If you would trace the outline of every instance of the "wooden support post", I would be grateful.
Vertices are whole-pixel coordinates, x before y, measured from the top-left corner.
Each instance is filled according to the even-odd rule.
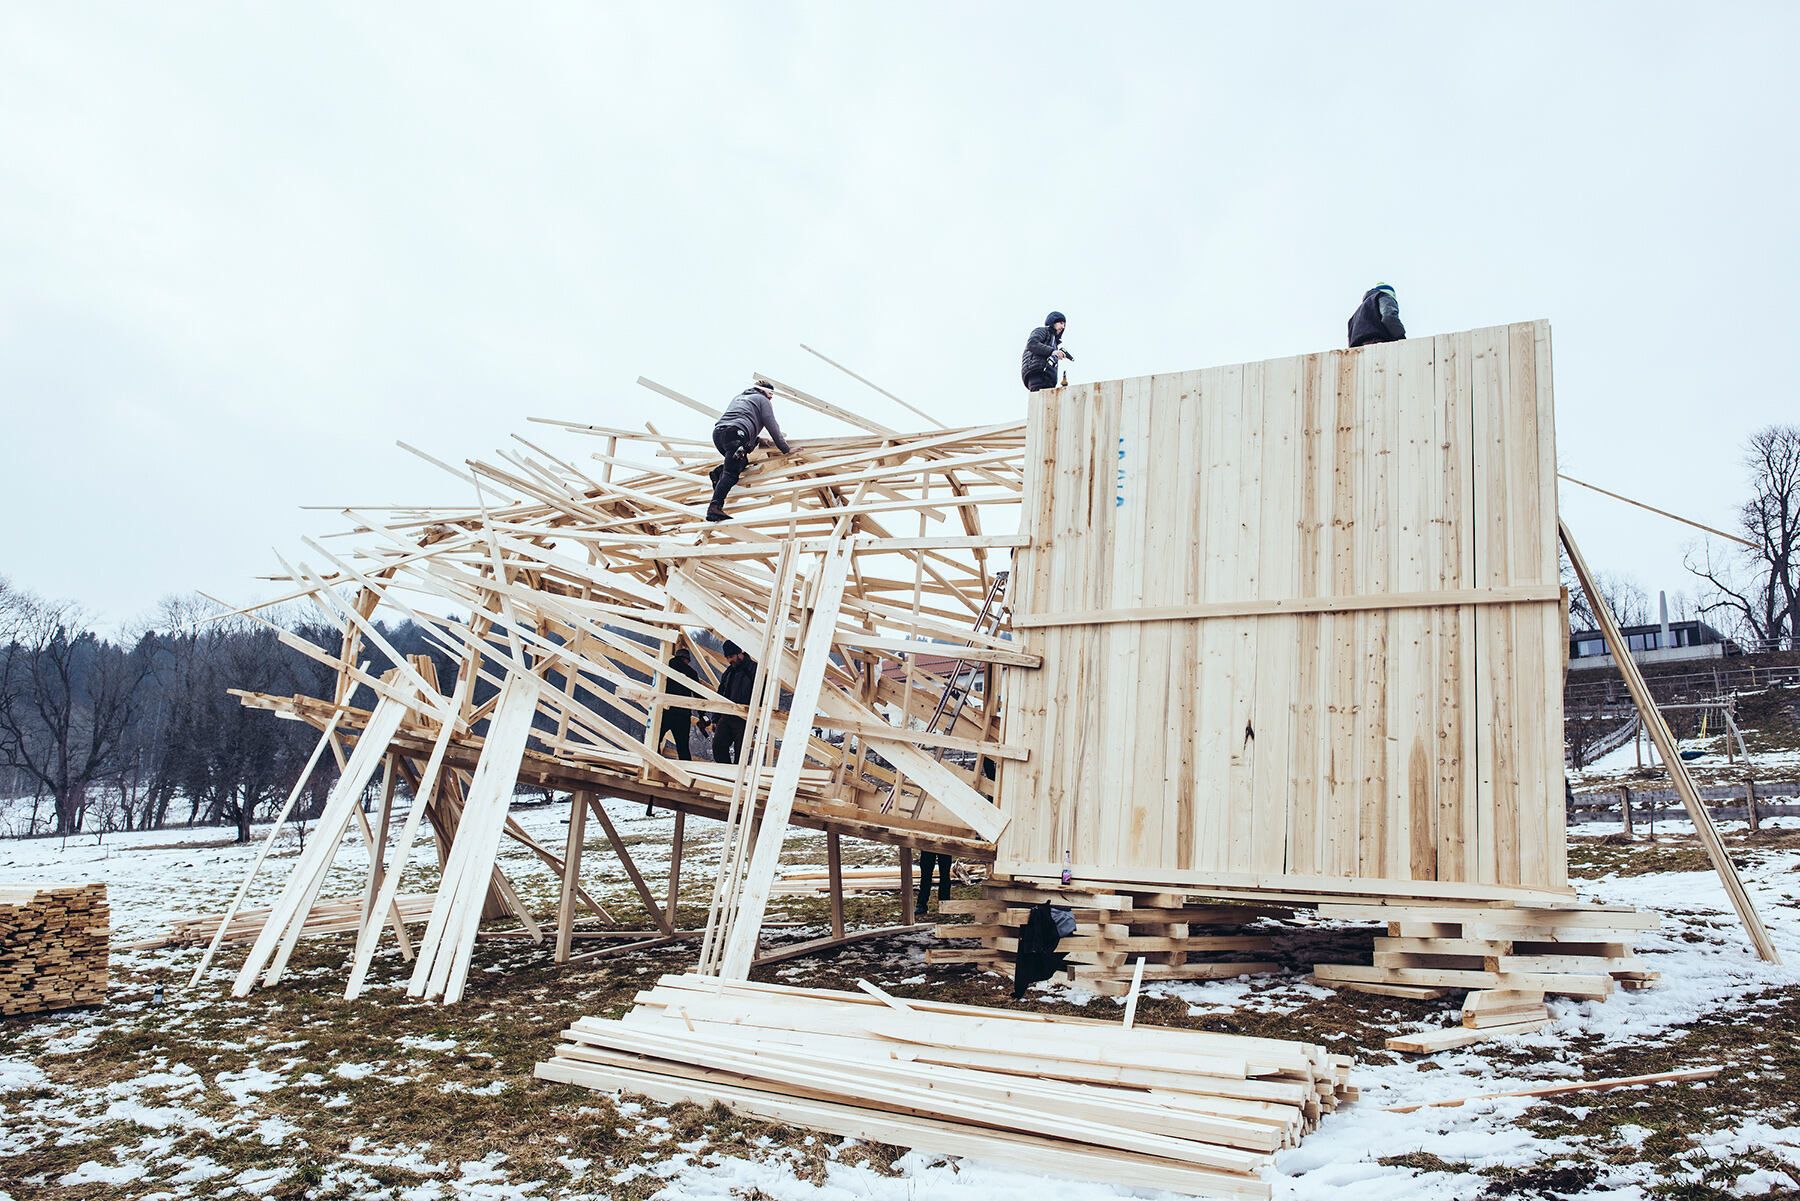
[[[1756,832],[1759,828],[1759,820],[1757,810],[1756,787],[1753,779],[1746,779],[1745,784],[1746,810],[1747,824],[1749,832]]]
[[[397,774],[397,757],[391,753],[385,757],[376,832],[372,840],[369,870],[364,893],[362,921],[366,923],[380,889],[384,874],[384,857],[389,835],[389,824],[395,793]]]
[[[827,864],[829,884],[832,937],[841,939],[845,934],[843,888],[839,834],[827,833]]]
[[[685,829],[686,812],[678,809],[674,815],[674,826],[671,843],[669,872],[665,910],[671,925],[678,926],[679,892]]]
[[[911,848],[905,846],[898,848],[900,883],[899,897],[901,908],[900,924],[905,925],[913,922],[915,916],[913,878],[913,853]]]
[[[612,823],[599,796],[589,792],[586,797],[595,816],[599,821],[621,863],[639,895],[653,923],[667,935],[675,933],[668,916],[658,904],[642,875]]]
[[[1631,791],[1628,785],[1620,785],[1618,790],[1620,799],[1622,819],[1622,829],[1625,836],[1629,837],[1633,836],[1633,820],[1631,810]]]
[[[1732,863],[1675,742],[1674,736],[1657,708],[1646,681],[1632,657],[1607,602],[1596,585],[1586,563],[1565,524],[1559,521],[1559,531],[1572,565],[1590,601],[1591,608],[1653,742],[1685,806],[1699,838],[1757,952],[1767,962],[1780,963],[1780,957]]]
[[[576,792],[572,794],[564,859],[564,868],[557,920],[557,936],[554,961],[560,964],[568,961],[573,939],[573,923],[577,889],[579,885],[579,869],[584,847],[587,793]]]

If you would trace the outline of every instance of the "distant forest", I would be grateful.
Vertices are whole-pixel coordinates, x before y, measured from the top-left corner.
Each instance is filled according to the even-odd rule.
[[[286,797],[319,739],[312,726],[243,705],[229,690],[330,698],[336,677],[331,669],[282,644],[273,626],[242,617],[212,620],[218,608],[198,597],[168,600],[142,630],[117,640],[100,635],[77,605],[40,599],[0,579],[0,836],[152,829],[170,825],[229,825],[246,841],[253,822],[270,819]],[[409,622],[377,626],[399,654],[431,656],[441,681],[453,681],[458,667],[420,625]],[[340,632],[292,613],[276,613],[272,623],[335,656],[340,648]],[[316,816],[337,777],[335,761],[327,754],[295,807],[296,821]],[[584,689],[582,701],[631,730],[642,731],[641,723]],[[380,649],[365,643],[360,658],[377,677],[393,666]],[[360,688],[350,703],[365,708],[374,703],[368,688]],[[479,704],[494,688],[481,680],[474,696]]]

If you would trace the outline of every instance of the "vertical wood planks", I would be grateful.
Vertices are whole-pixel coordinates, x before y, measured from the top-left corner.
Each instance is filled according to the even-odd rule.
[[[1153,880],[1160,869],[1565,886],[1560,780],[1560,610],[1555,600],[1055,625],[1030,631],[1042,670],[1013,673],[1005,738],[1032,751],[1004,774],[1002,805],[1015,816],[999,855],[1006,862],[1101,864]],[[1555,470],[1548,328],[1542,322],[1259,363],[1081,386],[1033,396],[1024,523],[1035,544],[1020,554],[1014,609],[1021,615],[1319,597],[1355,598],[1554,583]]]

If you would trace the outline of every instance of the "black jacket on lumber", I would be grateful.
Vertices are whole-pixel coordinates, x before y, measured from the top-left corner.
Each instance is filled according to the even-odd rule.
[[[700,679],[690,655],[683,649],[672,657],[669,665],[671,669],[691,678]],[[673,696],[692,697],[697,695],[690,687],[678,680],[668,676],[665,680],[665,694]]]
[[[1060,337],[1051,325],[1047,324],[1031,330],[1022,356],[1021,371],[1022,382],[1028,390],[1035,391],[1057,386],[1056,361],[1050,357],[1060,345]]]
[[[1397,300],[1391,292],[1377,287],[1368,291],[1348,321],[1348,341],[1351,349],[1368,344],[1405,340],[1406,332],[1400,318]]]
[[[737,663],[728,665],[721,676],[717,691],[732,703],[748,705],[752,697],[757,667],[747,656]]]

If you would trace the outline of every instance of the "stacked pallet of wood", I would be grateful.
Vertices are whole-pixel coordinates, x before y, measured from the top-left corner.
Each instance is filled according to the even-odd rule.
[[[26,1014],[103,1003],[108,988],[109,912],[105,883],[96,882],[81,885],[0,887],[0,1015]]]
[[[1068,957],[1069,966],[1062,979],[1103,995],[1125,995],[1141,957],[1145,981],[1214,979],[1277,970],[1274,961],[1245,959],[1246,954],[1266,953],[1273,948],[1269,930],[1248,928],[1262,918],[1291,916],[1290,908],[1232,903],[1190,904],[1180,895],[1041,886],[1015,881],[996,881],[979,899],[943,903],[941,912],[971,915],[972,923],[937,926],[939,938],[980,940],[978,948],[937,947],[927,950],[928,963],[974,963],[1011,973],[1020,937],[1033,905],[1044,902],[1071,909],[1076,923],[1075,932],[1058,943],[1056,951]]]
[[[1277,1150],[1294,1145],[1337,1105],[1353,1098],[1349,1058],[1307,1044],[1156,1027],[1134,1027],[1027,1012],[895,999],[870,988],[870,995],[667,975],[621,1020],[582,1019],[567,1029],[554,1057],[535,1069],[540,1078],[674,1102],[721,1103],[734,1112],[846,1136],[1020,1166],[1034,1171],[1207,1196],[1269,1197],[1260,1174]]]
[[[316,902],[303,922],[302,937],[358,932],[362,928],[364,904],[355,899]],[[146,950],[174,946],[201,946],[210,942],[219,928],[221,915],[214,914],[177,917],[162,936],[126,945],[127,950]],[[233,914],[221,940],[221,946],[253,941],[272,912],[267,908],[240,910]],[[409,925],[426,922],[436,893],[403,894],[395,899],[403,918]]]
[[[1641,932],[1658,926],[1659,915],[1624,907],[1590,905],[1550,908],[1429,902],[1417,904],[1387,903],[1321,903],[1317,908],[1320,917],[1385,922],[1387,935],[1375,939],[1372,965],[1316,964],[1314,980],[1331,988],[1428,999],[1463,989],[1595,999],[1605,998],[1617,987],[1632,990],[1649,988],[1659,976],[1634,955],[1632,945]]]

